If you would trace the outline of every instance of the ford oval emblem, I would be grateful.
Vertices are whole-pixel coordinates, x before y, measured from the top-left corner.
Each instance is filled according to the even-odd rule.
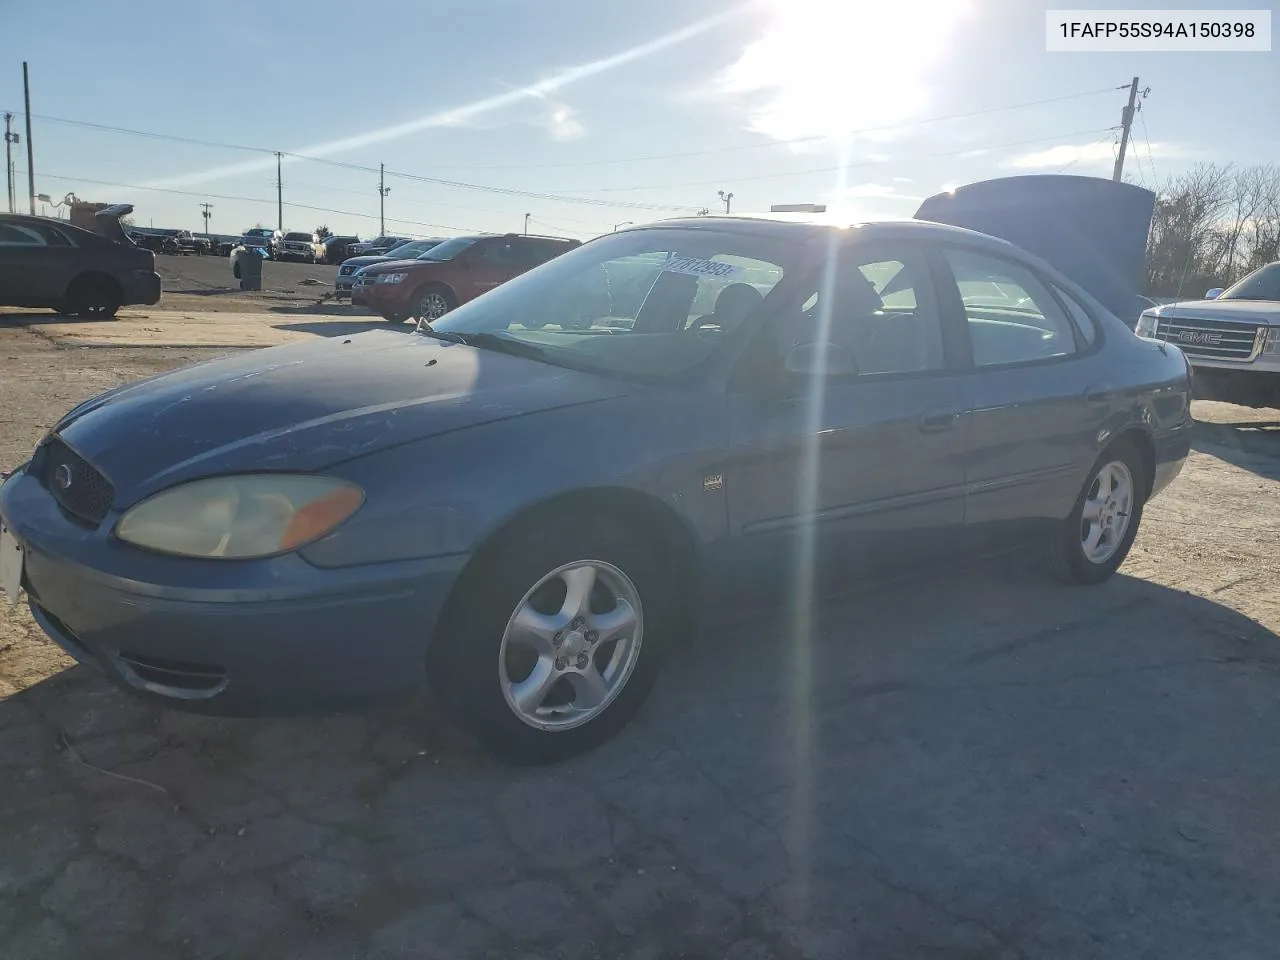
[[[55,482],[60,489],[65,491],[69,489],[73,481],[73,473],[70,465],[63,463],[57,466],[54,473],[54,478]]]

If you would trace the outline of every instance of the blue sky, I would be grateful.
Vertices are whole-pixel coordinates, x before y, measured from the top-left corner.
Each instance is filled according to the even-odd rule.
[[[721,205],[717,190],[732,191],[734,213],[766,210],[771,203],[824,202],[849,217],[910,216],[921,198],[948,186],[1013,173],[1111,174],[1114,134],[1131,76],[1149,88],[1126,170],[1137,183],[1162,179],[1198,161],[1263,163],[1280,157],[1280,53],[1046,53],[1043,5],[1019,0],[897,0],[885,4],[830,0],[768,0],[736,4],[703,0],[524,0],[226,1],[210,5],[162,0],[48,0],[43,5],[1,0],[0,108],[22,112],[21,60],[31,63],[37,193],[136,204],[139,225],[200,228],[199,202],[213,203],[212,231],[234,233],[257,223],[276,226],[275,160],[272,154],[138,137],[43,119],[49,117],[322,157],[329,163],[287,158],[283,168],[286,229],[329,228],[368,236],[378,232],[377,166],[428,180],[388,176],[387,231],[424,236],[521,228],[527,212],[534,231],[588,237],[626,221],[640,222]],[[26,193],[25,145],[17,160],[20,202]],[[1200,8],[1246,6],[1200,0]],[[1056,103],[997,110],[1055,97]]]

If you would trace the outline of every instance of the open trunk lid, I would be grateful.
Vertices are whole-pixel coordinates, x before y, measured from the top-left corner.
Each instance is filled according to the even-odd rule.
[[[1139,296],[1145,274],[1147,240],[1155,202],[1155,193],[1134,185],[1091,177],[1055,175],[1028,175],[980,181],[925,199],[914,218],[963,227],[1005,239],[1051,263],[1129,325],[1150,304]]]

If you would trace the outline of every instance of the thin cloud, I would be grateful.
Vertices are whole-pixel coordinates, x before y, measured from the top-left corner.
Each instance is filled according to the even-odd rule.
[[[834,199],[894,199],[918,201],[921,197],[900,192],[896,186],[889,184],[869,182],[847,186],[835,191],[830,196]]]
[[[1115,156],[1115,146],[1109,140],[1101,142],[1079,145],[1061,145],[1012,157],[1000,165],[1007,168],[1026,169],[1056,168],[1079,163],[1112,163]],[[1173,156],[1178,155],[1182,152],[1175,145],[1164,143],[1151,143],[1149,155]],[[1142,144],[1141,156],[1148,155],[1147,145]]]
[[[613,55],[568,68],[541,81],[434,113],[406,122],[296,149],[292,153],[315,157],[329,156],[400,138],[426,130],[463,124],[475,118],[530,99],[541,99],[568,86],[639,60],[702,35],[739,15],[741,8],[734,7]],[[175,188],[233,176],[274,169],[276,157],[265,157],[153,181],[146,185],[155,188]],[[297,158],[286,155],[283,160],[290,163]]]

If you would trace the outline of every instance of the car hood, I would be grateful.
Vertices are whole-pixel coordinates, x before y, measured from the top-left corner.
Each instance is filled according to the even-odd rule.
[[[531,360],[455,344],[411,332],[373,331],[349,337],[318,339],[245,353],[185,368],[111,391],[72,410],[55,428],[62,438],[109,477],[117,489],[117,505],[126,505],[174,483],[207,475],[244,471],[281,470],[313,471],[385,448],[447,432],[561,407],[601,401],[630,392],[627,385]]]
[[[386,261],[391,258],[380,255],[365,255],[346,259],[340,264],[341,268],[353,268],[351,272],[362,267],[372,264]]]
[[[1255,300],[1215,300],[1184,301],[1162,305],[1152,310],[1161,318],[1185,318],[1275,324],[1280,324],[1280,302]]]
[[[424,260],[416,259],[404,259],[386,260],[365,268],[365,276],[394,272],[410,266],[416,270],[439,265],[450,261],[438,261]]]

